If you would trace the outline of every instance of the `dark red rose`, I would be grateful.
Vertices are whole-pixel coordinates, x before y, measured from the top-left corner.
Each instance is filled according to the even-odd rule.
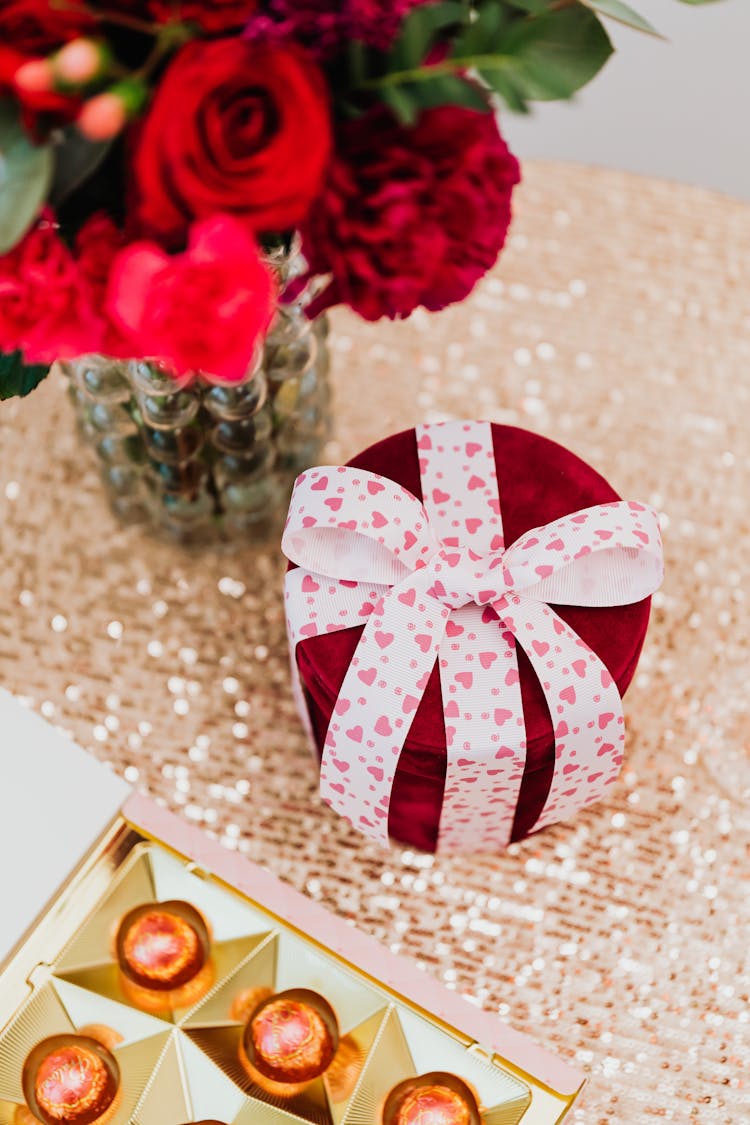
[[[366,117],[342,124],[324,190],[303,226],[304,250],[312,274],[331,274],[331,281],[310,309],[311,314],[338,302],[347,303],[368,320],[407,317],[418,305],[434,311],[465,298],[479,279],[492,267],[504,243],[510,221],[512,188],[519,180],[519,166],[500,135],[494,115],[448,105],[424,112],[414,128],[404,128],[386,110],[374,110]]]
[[[322,73],[302,49],[292,45],[252,44],[236,37],[191,42],[178,53],[167,70],[137,138],[134,156],[136,224],[142,232],[172,248],[183,244],[190,222],[220,212],[232,214],[254,232],[285,230],[299,224],[320,189],[331,146],[328,92]]]
[[[87,12],[83,3],[78,0],[66,0],[57,4],[52,0],[0,0],[0,45],[13,48],[23,54],[31,57],[44,56],[67,41],[92,30],[96,24],[93,17]]]

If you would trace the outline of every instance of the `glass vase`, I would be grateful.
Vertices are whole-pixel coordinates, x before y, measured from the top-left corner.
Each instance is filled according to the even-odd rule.
[[[186,544],[207,544],[225,541],[262,541],[277,532],[285,510],[286,496],[296,475],[320,459],[321,450],[331,431],[327,318],[309,320],[300,302],[281,303],[263,347],[244,379],[236,384],[218,384],[199,378],[181,387],[164,367],[155,361],[124,361],[101,356],[87,356],[60,364],[68,379],[79,431],[95,452],[113,509],[124,522],[145,524],[152,531]]]

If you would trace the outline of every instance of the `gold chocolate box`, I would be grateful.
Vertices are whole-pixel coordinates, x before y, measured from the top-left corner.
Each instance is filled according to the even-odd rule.
[[[20,906],[0,927],[0,1123],[4,1125],[186,1125],[190,1122],[264,1125],[553,1125],[567,1116],[583,1077],[489,1015],[471,1006],[330,913],[128,788],[108,771],[0,693],[0,765],[15,792],[14,809],[0,833],[5,863],[0,879],[4,903]],[[72,840],[57,811],[63,803],[68,824],[74,792],[88,794]],[[38,878],[38,919],[29,929],[36,877],[46,871],[52,848],[58,886],[52,889]],[[33,816],[43,838],[30,841],[18,825],[31,822],[31,803],[49,799],[48,817]],[[71,796],[61,803],[60,785],[68,785]]]

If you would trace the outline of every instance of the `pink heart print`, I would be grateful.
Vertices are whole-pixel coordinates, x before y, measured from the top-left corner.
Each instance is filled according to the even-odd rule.
[[[305,636],[366,624],[339,695],[326,739],[321,767],[321,791],[326,800],[358,829],[385,845],[388,840],[388,808],[398,759],[437,658],[447,724],[448,759],[438,844],[440,852],[498,851],[510,838],[524,771],[527,742],[515,647],[521,642],[545,691],[555,727],[555,768],[549,795],[534,829],[566,818],[599,798],[616,779],[622,760],[624,729],[621,703],[614,680],[599,659],[551,608],[549,603],[598,606],[640,601],[658,587],[663,568],[657,517],[646,505],[623,502],[595,506],[531,530],[505,549],[491,430],[488,423],[457,422],[421,426],[417,431],[424,504],[388,478],[356,469],[326,466],[308,471],[295,485],[282,547],[298,568],[288,572],[285,591],[291,652]],[[306,711],[295,660],[291,661],[298,702]]]

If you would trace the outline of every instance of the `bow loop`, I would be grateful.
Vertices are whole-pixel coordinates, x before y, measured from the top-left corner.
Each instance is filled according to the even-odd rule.
[[[653,510],[637,502],[616,501],[581,510],[525,533],[505,551],[503,564],[510,577],[510,586],[513,592],[545,603],[598,607],[628,604],[642,600],[660,586],[663,575],[663,559],[658,519]]]
[[[322,466],[301,474],[295,483],[281,548],[288,559],[302,568],[335,579],[393,586],[430,560],[439,548],[423,506],[409,491],[385,477],[367,471],[338,466]]]

